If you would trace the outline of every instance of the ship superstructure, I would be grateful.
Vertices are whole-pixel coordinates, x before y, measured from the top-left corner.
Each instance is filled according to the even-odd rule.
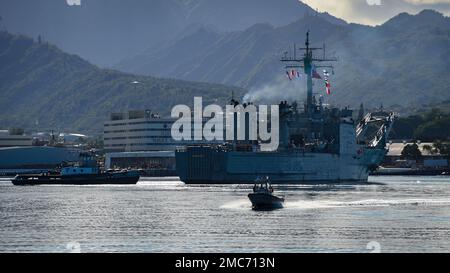
[[[353,111],[347,108],[341,109],[324,106],[322,98],[317,101],[313,94],[313,78],[316,68],[328,68],[335,69],[329,63],[337,60],[325,56],[321,58],[315,57],[313,52],[322,48],[310,48],[309,38],[308,32],[304,49],[305,53],[297,59],[297,47],[291,56],[284,55],[281,61],[286,63],[286,69],[301,68],[306,76],[307,84],[307,97],[304,106],[300,107],[296,102],[290,103],[283,101],[279,104],[279,121],[280,143],[277,151],[262,151],[258,142],[252,141],[231,141],[218,145],[192,145],[181,148],[176,151],[176,163],[178,175],[183,182],[190,184],[223,184],[230,183],[234,184],[251,183],[258,177],[267,176],[271,178],[272,183],[333,183],[345,181],[367,181],[369,172],[378,167],[387,152],[386,148],[386,139],[394,119],[394,114],[383,111],[368,114],[360,121],[356,122],[353,117]]]

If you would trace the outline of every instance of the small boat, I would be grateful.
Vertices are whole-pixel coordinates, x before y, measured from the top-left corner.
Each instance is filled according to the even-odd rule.
[[[34,174],[27,174],[17,175],[11,180],[14,185],[84,185],[115,184],[136,184],[140,177],[139,172],[131,170],[111,171],[102,172],[97,165],[95,160],[91,156],[88,160],[85,156],[83,161],[78,162],[78,165],[62,167],[59,171],[45,172]]]
[[[257,179],[256,183],[253,188],[253,193],[250,193],[248,196],[252,204],[252,208],[255,210],[267,210],[281,208],[283,207],[284,197],[275,196],[273,193],[273,188],[270,184],[269,178],[268,177],[264,180]]]

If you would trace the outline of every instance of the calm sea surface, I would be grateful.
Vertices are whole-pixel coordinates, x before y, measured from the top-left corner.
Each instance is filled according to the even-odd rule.
[[[372,184],[360,185],[275,186],[276,192],[286,196],[286,208],[280,210],[260,212],[252,211],[247,195],[251,190],[252,185],[188,186],[174,179],[166,178],[158,181],[143,177],[136,186],[13,186],[7,178],[0,178],[0,252],[69,252],[73,251],[90,252],[368,252],[372,250],[384,252],[450,252],[450,177],[442,177],[370,177]]]

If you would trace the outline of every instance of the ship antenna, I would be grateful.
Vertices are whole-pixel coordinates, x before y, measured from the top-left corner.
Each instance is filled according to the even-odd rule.
[[[294,59],[296,59],[296,54],[297,50],[296,43],[294,43]]]
[[[315,104],[313,97],[313,72],[315,68],[329,68],[333,69],[333,66],[329,64],[317,65],[313,64],[316,62],[333,62],[338,60],[335,58],[327,58],[325,54],[325,44],[323,48],[316,48],[310,47],[310,41],[309,39],[310,33],[309,29],[306,34],[305,48],[299,48],[306,51],[303,58],[297,58],[296,53],[297,48],[294,47],[294,52],[293,57],[285,55],[280,60],[289,64],[285,65],[286,69],[297,68],[303,68],[304,72],[307,76],[307,98],[305,110],[309,112],[313,111]],[[320,50],[324,49],[324,54],[323,58],[313,56],[313,50]]]
[[[310,31],[308,30],[306,34],[306,40],[305,44],[306,48],[306,51],[309,55],[309,35]]]

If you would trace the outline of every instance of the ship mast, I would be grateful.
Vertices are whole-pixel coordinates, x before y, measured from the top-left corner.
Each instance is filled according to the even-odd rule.
[[[329,68],[333,69],[333,66],[329,64],[325,64],[317,65],[313,62],[334,62],[338,60],[335,58],[326,58],[325,47],[321,48],[316,48],[310,47],[309,36],[309,30],[306,34],[305,48],[299,48],[299,50],[304,50],[305,52],[302,58],[297,58],[297,49],[294,43],[294,50],[293,55],[288,56],[288,52],[285,52],[284,57],[280,60],[288,64],[284,67],[287,69],[298,68],[303,68],[304,72],[307,76],[307,92],[306,111],[310,112],[315,108],[315,103],[313,100],[313,68]],[[323,58],[319,58],[314,56],[312,52],[316,50],[323,50]]]

